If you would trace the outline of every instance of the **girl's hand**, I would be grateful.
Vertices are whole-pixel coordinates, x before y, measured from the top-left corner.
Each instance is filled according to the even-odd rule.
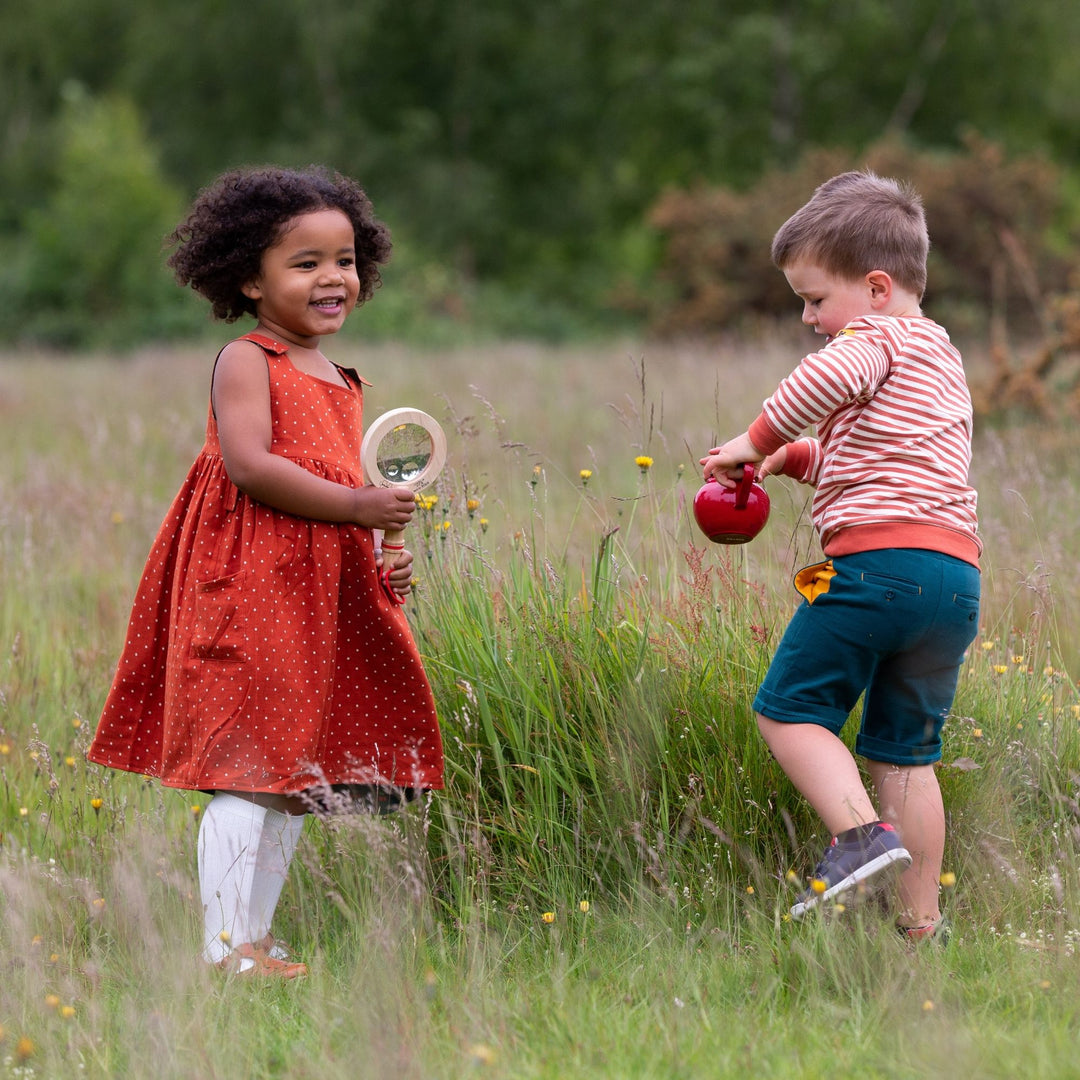
[[[397,531],[406,527],[412,519],[416,506],[414,493],[407,488],[398,486],[384,487],[367,485],[355,490],[355,511],[353,520],[359,525],[384,531]]]
[[[743,465],[747,463],[756,463],[762,461],[764,455],[753,445],[747,433],[743,433],[719,447],[710,450],[708,455],[698,462],[703,466],[705,480],[712,476],[724,486],[730,488],[735,486],[735,481],[741,478]]]
[[[394,566],[389,572],[388,581],[392,590],[403,598],[411,593],[413,577],[413,555],[406,548],[396,554]],[[384,561],[380,552],[376,559],[376,567],[381,571]]]

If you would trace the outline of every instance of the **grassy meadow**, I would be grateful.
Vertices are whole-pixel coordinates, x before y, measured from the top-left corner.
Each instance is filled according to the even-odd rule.
[[[762,334],[698,347],[632,343],[556,348],[514,344],[426,351],[348,344],[333,356],[369,377],[368,416],[405,404],[431,411],[448,430],[449,464],[408,534],[420,585],[408,608],[439,703],[447,757],[448,789],[400,817],[309,820],[274,928],[311,967],[310,978],[282,986],[224,979],[203,965],[194,844],[204,797],[87,764],[83,757],[117,658],[137,577],[162,516],[202,442],[212,349],[152,350],[124,359],[0,356],[0,1076],[165,1078],[568,1077],[1075,1077],[1080,926],[1080,583],[1075,574],[1080,473],[1071,425],[1028,416],[979,424],[974,465],[985,547],[983,621],[962,675],[940,774],[950,821],[942,899],[955,929],[948,946],[908,949],[882,906],[826,911],[796,925],[783,916],[828,837],[763,751],[749,703],[793,606],[792,571],[817,557],[805,490],[782,478],[767,481],[774,511],[765,532],[745,548],[711,546],[695,528],[690,511],[702,452],[745,426],[807,340]]]

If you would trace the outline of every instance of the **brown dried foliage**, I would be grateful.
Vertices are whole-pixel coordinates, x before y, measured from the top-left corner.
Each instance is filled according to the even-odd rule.
[[[1080,374],[1068,366],[1080,348],[1080,264],[1073,235],[1062,229],[1063,200],[1060,170],[1041,156],[1009,158],[1000,146],[970,134],[959,152],[919,152],[894,139],[876,144],[860,155],[838,150],[813,150],[791,168],[770,170],[749,192],[707,186],[665,192],[651,210],[650,221],[664,243],[659,289],[650,303],[652,331],[660,337],[701,336],[738,327],[754,316],[790,315],[794,304],[785,280],[771,264],[769,251],[774,230],[805,201],[819,183],[843,170],[864,167],[911,182],[923,197],[932,242],[927,309],[956,333],[986,335],[991,347],[992,377],[976,394],[976,406],[982,413],[1018,406],[1049,414],[1062,404],[1080,412]],[[1031,343],[1021,350],[1010,344],[1010,335]],[[1063,292],[1047,286],[1066,282]]]

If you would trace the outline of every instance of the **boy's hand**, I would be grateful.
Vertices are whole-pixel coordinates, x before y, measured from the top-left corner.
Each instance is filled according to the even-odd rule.
[[[784,444],[778,450],[764,458],[757,470],[757,478],[761,480],[770,475],[782,474],[786,463],[787,451],[788,444]]]
[[[704,476],[707,480],[711,475],[725,487],[735,487],[735,481],[742,477],[742,466],[747,463],[756,463],[762,461],[764,456],[752,443],[747,433],[743,433],[719,447],[710,450],[708,455],[698,462],[704,467]]]

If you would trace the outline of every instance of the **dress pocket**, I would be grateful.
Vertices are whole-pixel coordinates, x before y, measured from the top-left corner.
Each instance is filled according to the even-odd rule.
[[[198,659],[228,663],[242,663],[248,659],[246,625],[240,602],[242,587],[246,574],[240,573],[198,584],[196,588],[196,609],[190,648],[191,656]]]

